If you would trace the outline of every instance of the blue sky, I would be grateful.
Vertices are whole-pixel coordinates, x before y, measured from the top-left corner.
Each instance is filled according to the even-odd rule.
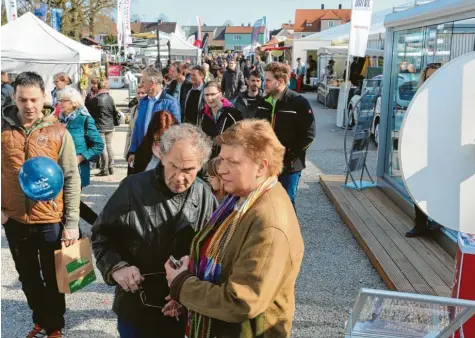
[[[350,8],[351,4],[351,0],[234,0],[230,1],[216,0],[167,0],[163,1],[151,0],[131,0],[131,14],[138,14],[145,21],[154,21],[162,12],[171,21],[176,21],[181,25],[196,25],[196,17],[198,14],[207,25],[222,25],[226,20],[230,20],[234,25],[248,24],[250,21],[252,25],[256,20],[265,15],[270,19],[271,28],[275,28],[280,27],[280,24],[290,20],[294,21],[295,13],[295,9],[319,9],[322,3],[327,8],[337,8],[340,3],[346,8]],[[374,9],[375,11],[405,3],[409,0],[374,0]]]

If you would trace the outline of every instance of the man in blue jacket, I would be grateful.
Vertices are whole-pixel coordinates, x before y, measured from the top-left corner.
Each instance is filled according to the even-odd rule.
[[[143,88],[147,94],[139,103],[137,119],[135,124],[128,156],[128,160],[129,166],[133,167],[133,163],[135,158],[135,152],[141,144],[146,133],[153,114],[159,111],[164,110],[169,112],[176,118],[178,122],[181,122],[181,115],[178,101],[173,97],[167,94],[163,87],[163,77],[161,71],[149,67],[142,72],[142,80]]]

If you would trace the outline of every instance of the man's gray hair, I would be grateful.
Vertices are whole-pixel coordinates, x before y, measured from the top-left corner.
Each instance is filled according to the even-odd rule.
[[[172,125],[160,138],[160,153],[165,157],[170,151],[175,142],[180,141],[191,139],[194,142],[192,143],[202,154],[202,166],[208,161],[211,154],[212,147],[213,143],[211,139],[199,128],[191,124],[187,123]]]
[[[161,71],[153,68],[151,67],[149,67],[145,69],[144,68],[142,76],[145,76],[149,81],[153,81],[158,85],[162,86],[163,84],[163,76]]]

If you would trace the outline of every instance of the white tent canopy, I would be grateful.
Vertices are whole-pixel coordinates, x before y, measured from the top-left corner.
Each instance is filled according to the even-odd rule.
[[[341,55],[345,55],[345,57],[348,53],[348,46],[323,46],[325,47],[320,47],[317,52],[317,55],[335,55],[333,54]],[[384,50],[367,48],[365,54],[365,56],[375,56],[379,57],[379,56],[383,57],[384,55]]]
[[[252,52],[253,51],[253,47],[256,48],[261,46],[261,44],[257,42],[253,43],[255,44],[249,44],[249,45],[242,48],[242,52],[245,57],[249,56]]]
[[[173,56],[179,56],[195,58],[199,62],[201,54],[201,49],[197,48],[197,47],[181,38],[176,34],[172,32],[170,38],[160,39],[160,55],[162,60],[168,58],[168,48],[167,44],[170,40],[170,54]],[[157,54],[157,47],[155,43],[155,46],[151,46],[143,48],[140,48],[139,56],[154,57],[156,58]]]
[[[19,18],[1,27],[1,59],[2,70],[8,73],[19,73],[25,71],[34,71],[40,74],[45,81],[46,86],[48,90],[53,89],[53,75],[59,72],[66,72],[76,83],[79,78],[79,68],[81,63],[93,63],[101,61],[101,52],[93,48],[86,46],[67,37],[58,32],[46,24],[31,13],[27,12]]]

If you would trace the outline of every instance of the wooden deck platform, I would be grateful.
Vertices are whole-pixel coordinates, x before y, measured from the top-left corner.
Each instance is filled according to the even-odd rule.
[[[405,233],[413,227],[413,220],[395,204],[378,188],[372,188],[361,191],[343,188],[344,176],[320,175],[320,182],[324,190],[351,231],[390,290],[450,297],[454,279],[455,260],[433,240],[427,237],[415,238],[406,238]]]

